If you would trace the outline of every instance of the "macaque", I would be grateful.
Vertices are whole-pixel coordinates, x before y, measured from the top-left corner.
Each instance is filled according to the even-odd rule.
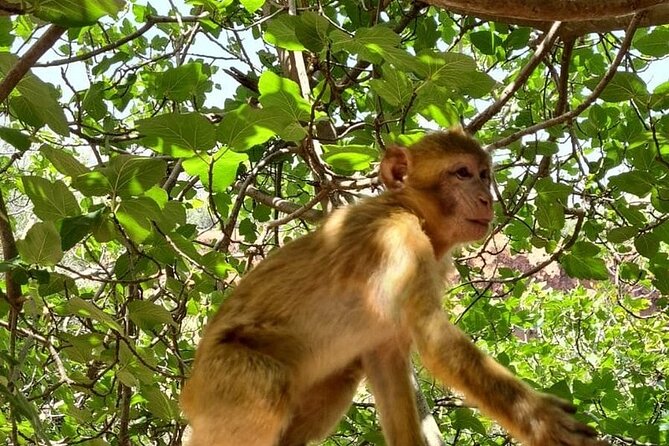
[[[326,436],[346,411],[363,376],[368,380],[379,412],[382,431],[389,446],[425,446],[410,378],[410,352],[416,348],[428,370],[440,381],[462,392],[467,400],[501,424],[510,434],[527,446],[601,446],[609,443],[598,439],[594,429],[573,419],[574,406],[558,398],[535,391],[479,350],[467,336],[451,323],[441,307],[446,259],[454,246],[485,237],[493,218],[490,157],[474,139],[459,129],[429,134],[410,147],[388,146],[380,165],[380,179],[387,189],[383,194],[334,211],[317,230],[283,246],[249,272],[207,326],[197,350],[191,376],[181,394],[181,405],[192,427],[191,446],[302,446]]]

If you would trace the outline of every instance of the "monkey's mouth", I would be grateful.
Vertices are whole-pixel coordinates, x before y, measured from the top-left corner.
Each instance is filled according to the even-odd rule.
[[[491,221],[492,220],[486,219],[468,219],[467,221],[476,225],[483,227],[488,228]]]

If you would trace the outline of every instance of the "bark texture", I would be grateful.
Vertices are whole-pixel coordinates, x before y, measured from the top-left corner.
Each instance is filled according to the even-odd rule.
[[[626,29],[635,13],[644,10],[648,11],[638,26],[643,27],[669,23],[669,0],[615,0],[611,1],[589,0],[561,0],[548,2],[544,0],[509,0],[502,2],[495,0],[481,0],[474,2],[463,0],[425,0],[431,5],[457,13],[478,17],[482,19],[526,26],[547,30],[555,20],[565,22],[559,32],[562,37],[569,36],[571,37],[596,32],[605,32]]]

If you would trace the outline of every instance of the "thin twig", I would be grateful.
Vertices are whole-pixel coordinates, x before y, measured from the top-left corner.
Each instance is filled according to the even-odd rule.
[[[323,188],[308,202],[304,205],[287,215],[281,218],[271,221],[267,223],[268,228],[272,228],[280,226],[289,222],[301,216],[311,209],[323,199],[326,197],[329,191],[328,188]]]
[[[139,37],[145,33],[156,24],[161,23],[172,23],[177,22],[177,17],[161,16],[149,16],[145,24],[134,32],[109,44],[96,49],[87,53],[79,55],[35,65],[37,67],[45,67],[65,65],[75,62],[84,61],[103,53],[119,47],[128,42]],[[179,18],[183,22],[197,22],[208,16],[208,12],[197,16],[188,16]]]
[[[40,57],[53,46],[60,36],[64,33],[66,29],[57,25],[51,25],[46,31],[35,43],[18,61],[5,76],[0,84],[0,102],[4,101],[19,82]]]
[[[518,131],[509,136],[489,145],[484,148],[490,152],[500,147],[506,146],[516,141],[522,137],[573,119],[579,115],[589,107],[598,97],[616,73],[617,69],[629,48],[640,20],[646,15],[646,11],[635,14],[627,29],[625,37],[614,60],[605,74],[590,95],[577,107],[570,111],[537,124]]]
[[[563,23],[556,20],[545,35],[541,42],[537,47],[536,50],[528,62],[520,71],[515,80],[504,89],[500,97],[491,105],[472,120],[466,129],[469,133],[474,134],[487,122],[501,110],[502,108],[525,83],[536,68],[552,48],[554,43],[558,36],[559,31]]]

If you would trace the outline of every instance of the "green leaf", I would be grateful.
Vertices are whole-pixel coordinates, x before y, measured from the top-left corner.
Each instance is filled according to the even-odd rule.
[[[484,54],[489,55],[495,55],[496,51],[496,48],[502,44],[501,38],[492,30],[484,30],[482,31],[473,32],[469,34],[470,40],[475,47]]]
[[[104,213],[104,208],[99,209],[99,210],[86,214],[73,217],[68,217],[63,219],[55,224],[58,230],[61,238],[61,248],[66,251],[74,246],[85,237],[90,234],[96,224],[98,224]]]
[[[32,176],[21,176],[24,189],[34,206],[34,213],[41,219],[45,221],[50,220],[57,220],[65,217],[77,215],[81,213],[79,206],[76,199],[71,191],[62,181],[58,180],[52,182],[44,178]]]
[[[205,152],[213,148],[216,142],[216,132],[214,126],[202,115],[198,113],[170,113],[136,121],[137,129],[143,136],[141,142],[149,148],[159,153],[176,157],[188,157],[193,156],[195,152]]]
[[[168,201],[162,209],[161,208],[160,218],[157,222],[160,229],[165,233],[169,232],[174,229],[174,227],[186,224],[186,210],[183,203],[176,201]]]
[[[496,81],[486,73],[478,71],[475,61],[469,56],[457,53],[439,53],[428,49],[419,53],[417,60],[419,68],[418,73],[424,80],[426,84],[433,83],[446,89],[477,98],[487,96],[496,85]]]
[[[279,76],[270,71],[266,71],[259,79],[259,90],[261,94],[259,100],[263,107],[262,113],[265,125],[286,139],[293,140],[299,140],[306,136],[302,123],[311,120],[311,105],[301,96],[299,86],[291,80]]]
[[[607,241],[614,243],[621,243],[634,237],[638,232],[638,228],[631,226],[624,226],[622,227],[614,228],[609,231],[607,235]]]
[[[190,62],[175,68],[171,68],[162,73],[158,73],[156,82],[159,93],[172,100],[182,102],[202,94],[206,92],[211,87],[210,74],[206,72],[205,67],[201,62]]]
[[[660,240],[656,234],[652,232],[648,232],[640,235],[634,240],[634,245],[638,253],[645,257],[649,259],[653,257],[657,254],[659,250]]]
[[[227,151],[219,151],[214,157],[214,165],[212,171],[212,180],[211,187],[214,192],[224,192],[229,186],[233,184],[236,178],[237,172],[240,165],[248,160],[248,156],[245,154],[236,153],[229,150]]]
[[[113,157],[110,161],[108,166],[102,170],[109,183],[111,190],[114,195],[124,197],[137,196],[142,194],[161,182],[165,178],[167,166],[164,160],[153,158],[140,157],[122,154]]]
[[[30,137],[24,133],[17,129],[10,128],[4,127],[0,127],[0,138],[14,147],[20,152],[24,152],[30,148],[31,142]]]
[[[478,433],[485,436],[487,432],[485,427],[479,419],[479,418],[475,416],[472,410],[467,408],[457,408],[452,411],[453,428],[459,431],[463,429]]]
[[[477,71],[468,74],[465,78],[461,80],[461,85],[456,89],[464,95],[468,95],[474,98],[479,98],[488,97],[496,85],[496,81],[492,77],[485,73]]]
[[[610,277],[604,260],[595,256],[599,254],[599,249],[594,244],[587,242],[577,242],[573,247],[570,253],[560,257],[560,262],[569,276],[576,278],[585,279],[606,280]]]
[[[517,50],[525,48],[530,40],[532,28],[528,27],[520,27],[513,30],[507,37],[504,41],[504,46],[509,49],[513,49]]]
[[[237,271],[226,261],[226,256],[219,252],[211,251],[207,253],[200,259],[199,264],[203,267],[208,271],[215,274],[218,277],[223,279],[227,277],[228,273]]]
[[[665,25],[661,26],[658,26],[649,33],[638,38],[634,38],[633,46],[643,54],[655,57],[662,57],[669,54],[669,28]]]
[[[171,422],[174,420],[179,418],[179,409],[177,403],[173,400],[169,398],[162,392],[158,389],[154,387],[141,387],[141,394],[147,401],[147,408],[151,414],[165,421]]]
[[[412,84],[406,75],[398,70],[390,69],[384,69],[382,79],[374,79],[370,81],[370,87],[382,98],[392,106],[399,107],[407,105],[413,96],[413,89]]]
[[[463,54],[451,52],[445,53],[441,53],[430,50],[426,50],[418,54],[418,58],[422,64],[423,68],[421,74],[427,81],[431,81],[440,86],[452,88],[450,87],[461,85],[464,77],[477,70],[475,61],[469,56]]]
[[[328,34],[333,28],[330,22],[323,16],[313,11],[305,11],[299,15],[300,20],[296,23],[295,34],[299,40],[306,48],[315,53],[319,52],[329,43]]]
[[[84,95],[82,102],[82,107],[94,120],[102,120],[107,115],[108,111],[107,106],[104,101],[104,92],[105,86],[103,82],[98,82],[91,85]]]
[[[89,172],[89,169],[80,162],[72,155],[63,149],[58,149],[45,144],[39,150],[51,163],[59,172],[66,176],[75,177]]]
[[[0,17],[0,46],[3,50],[7,50],[11,48],[12,43],[14,42],[15,36],[12,30],[12,22],[11,18],[7,16],[2,16],[4,17]]]
[[[130,319],[141,328],[149,331],[164,325],[171,325],[176,327],[176,324],[173,319],[170,312],[161,306],[149,301],[140,300],[136,300],[128,303],[128,311]]]
[[[566,206],[568,197],[572,191],[571,187],[563,184],[555,183],[549,178],[541,178],[537,183],[535,187],[537,192],[536,204],[537,208],[535,215],[540,226],[547,229],[558,230],[562,229],[565,223],[564,208]]]
[[[55,132],[63,136],[69,136],[69,130],[66,118],[62,107],[56,99],[58,93],[53,86],[44,82],[37,77],[32,72],[28,71],[17,85],[16,89],[26,100],[25,105],[29,107],[30,113],[36,115],[40,120],[48,125]],[[18,58],[13,54],[0,52],[0,72],[6,76],[9,71],[18,61]]]
[[[346,173],[365,170],[369,168],[371,163],[378,159],[378,151],[368,146],[360,145],[350,145],[344,146],[328,145],[324,145],[324,160],[330,164],[336,169]]]
[[[363,59],[376,64],[383,63],[384,54],[390,50],[395,49],[400,43],[400,36],[387,27],[378,25],[371,28],[361,28],[357,30],[354,37],[351,37],[339,30],[335,30],[330,33],[330,38],[332,42],[331,48],[333,52],[346,51],[358,55]]]
[[[268,43],[277,47],[292,51],[302,51],[306,50],[305,46],[299,40],[295,32],[301,21],[299,16],[292,16],[287,14],[283,14],[274,18],[270,21],[264,34],[264,39]]]
[[[98,19],[106,15],[114,15],[124,8],[125,0],[26,0],[33,8],[31,11],[35,16],[46,21],[65,27],[78,27],[95,24]]]
[[[30,424],[39,438],[43,440],[43,444],[50,444],[49,436],[48,436],[40,418],[38,411],[34,404],[28,400],[24,394],[20,390],[14,389],[10,392],[2,380],[0,380],[0,396],[2,396],[2,400],[7,402],[11,406],[14,413],[16,413],[18,419],[26,419]]]
[[[25,238],[16,242],[19,253],[23,261],[29,264],[33,264],[43,266],[52,266],[59,262],[63,256],[61,245],[60,237],[53,222],[49,221],[34,224],[28,231]]]
[[[97,307],[93,303],[84,300],[78,297],[72,297],[67,301],[66,308],[69,314],[97,321],[114,330],[120,333],[123,331],[119,323],[114,320],[111,315],[108,314]]]
[[[617,72],[601,93],[600,98],[607,102],[620,102],[635,99],[644,100],[648,95],[646,84],[636,73],[624,72]],[[592,90],[599,83],[599,77],[585,82],[586,86]]]
[[[152,222],[160,219],[160,209],[154,200],[147,197],[123,199],[115,213],[117,219],[130,238],[137,243],[141,243],[145,241],[151,233],[153,228]]]
[[[628,172],[624,172],[618,175],[612,176],[609,180],[609,185],[619,189],[624,192],[630,193],[639,197],[644,197],[650,193],[654,187],[655,181],[653,177],[646,172],[636,170]]]
[[[245,9],[250,13],[254,13],[255,12],[263,6],[265,2],[265,0],[240,0],[240,2]]]
[[[71,185],[73,188],[79,191],[84,195],[89,197],[92,196],[105,196],[111,194],[112,190],[109,181],[102,171],[104,169],[97,169],[97,170],[83,174],[73,178]]]
[[[221,122],[217,127],[217,140],[226,145],[231,149],[237,151],[244,151],[265,142],[276,134],[271,128],[274,120],[269,114],[245,104],[236,109],[228,112],[224,116]]]

